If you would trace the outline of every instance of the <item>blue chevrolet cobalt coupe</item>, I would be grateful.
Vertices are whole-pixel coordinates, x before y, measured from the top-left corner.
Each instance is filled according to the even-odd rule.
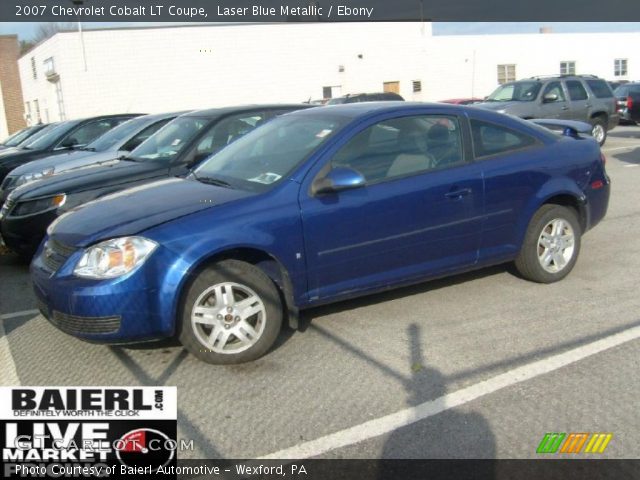
[[[255,360],[270,349],[285,322],[295,328],[300,309],[512,260],[524,278],[544,283],[559,281],[571,271],[578,257],[582,235],[605,217],[611,185],[598,144],[568,125],[561,135],[522,120],[472,107],[391,102],[334,106],[297,111],[272,120],[205,160],[186,178],[168,178],[107,196],[64,214],[53,223],[31,266],[34,287],[43,315],[64,332],[92,342],[127,343],[176,335],[189,352],[209,363],[235,363]]]

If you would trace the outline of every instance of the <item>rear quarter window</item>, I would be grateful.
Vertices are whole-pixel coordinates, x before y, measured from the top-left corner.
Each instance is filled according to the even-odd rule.
[[[487,157],[500,154],[504,154],[515,151],[535,145],[537,141],[535,138],[526,134],[495,124],[472,119],[471,124],[474,154],[478,158]]]
[[[593,93],[597,98],[609,98],[614,96],[610,88],[606,82],[602,80],[587,80],[586,82],[589,87]]]

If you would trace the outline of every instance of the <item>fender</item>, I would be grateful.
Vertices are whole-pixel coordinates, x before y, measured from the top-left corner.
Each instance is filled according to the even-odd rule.
[[[576,202],[579,208],[579,218],[584,228],[583,222],[588,218],[588,204],[586,195],[577,186],[574,181],[567,177],[552,178],[542,185],[536,194],[529,199],[516,226],[516,231],[519,232],[516,240],[519,250],[525,237],[527,228],[533,216],[538,209],[552,198],[562,195],[572,197]]]

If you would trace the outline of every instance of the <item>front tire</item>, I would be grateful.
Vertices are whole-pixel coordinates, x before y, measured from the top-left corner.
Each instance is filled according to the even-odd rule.
[[[179,340],[188,351],[201,360],[213,364],[234,364],[252,361],[264,355],[274,344],[280,332],[283,318],[283,311],[279,293],[273,281],[261,270],[256,266],[236,260],[224,260],[202,271],[194,280],[186,293],[179,318],[178,333]]]
[[[534,215],[528,227],[521,250],[515,262],[517,269],[524,278],[539,283],[551,283],[561,280],[568,275],[575,265],[579,254],[581,243],[581,228],[575,212],[571,209],[563,206],[548,204],[542,206]]]

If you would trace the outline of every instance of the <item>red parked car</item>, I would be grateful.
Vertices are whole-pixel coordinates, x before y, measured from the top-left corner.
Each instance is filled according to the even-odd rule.
[[[455,99],[441,100],[440,103],[445,103],[459,105],[471,105],[471,104],[483,102],[483,99],[479,98],[457,98]]]

